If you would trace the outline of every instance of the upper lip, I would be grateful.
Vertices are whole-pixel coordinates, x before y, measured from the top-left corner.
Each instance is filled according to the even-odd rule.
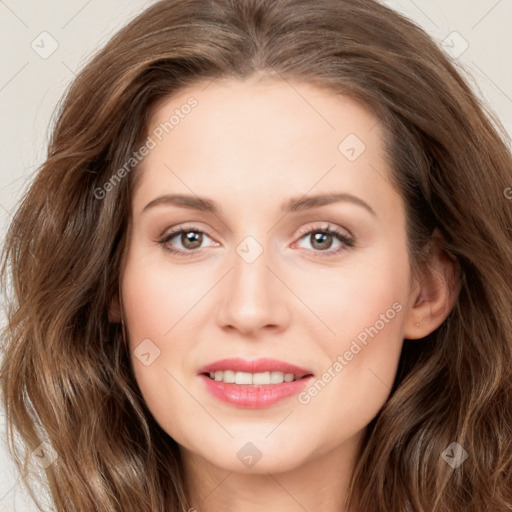
[[[293,374],[297,377],[301,377],[312,374],[310,370],[279,360],[267,358],[262,358],[255,360],[247,360],[239,358],[228,358],[213,362],[204,366],[199,369],[199,374],[228,370],[252,373],[260,373],[270,371],[279,371],[284,373]]]

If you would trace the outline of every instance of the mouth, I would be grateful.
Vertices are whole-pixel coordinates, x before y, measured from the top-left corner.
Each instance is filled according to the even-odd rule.
[[[291,373],[285,373],[281,371],[269,371],[253,373],[249,372],[230,370],[220,370],[213,372],[209,372],[201,373],[210,379],[219,382],[223,382],[227,384],[250,385],[260,386],[280,384],[297,381],[307,377],[312,376],[312,374],[308,373],[295,374]]]
[[[199,376],[202,380],[207,391],[214,397],[232,406],[240,408],[260,409],[270,407],[299,393],[314,380],[313,373],[309,370],[280,360],[264,358],[252,361],[239,358],[230,358],[214,362],[199,369]]]
[[[255,360],[248,360],[241,358],[228,358],[211,363],[199,369],[199,374],[218,382],[223,382],[227,384],[250,385],[272,385],[292,382],[297,381],[312,375],[312,371],[281,360],[266,358],[262,358]]]

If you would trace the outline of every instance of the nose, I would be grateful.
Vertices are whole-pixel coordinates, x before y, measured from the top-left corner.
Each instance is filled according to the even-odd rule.
[[[290,318],[288,303],[291,293],[276,272],[268,250],[265,250],[253,261],[238,253],[234,254],[232,269],[223,281],[221,289],[221,299],[217,315],[218,324],[222,329],[236,330],[245,335],[257,335],[258,331],[271,329],[275,332],[281,332],[287,328]]]

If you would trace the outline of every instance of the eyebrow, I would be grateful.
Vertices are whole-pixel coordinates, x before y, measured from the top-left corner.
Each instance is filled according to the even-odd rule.
[[[374,216],[377,215],[371,206],[361,199],[351,194],[345,193],[328,193],[311,196],[305,196],[297,198],[292,198],[281,205],[281,211],[287,213],[302,211],[338,202],[348,202],[362,207]],[[143,213],[152,208],[163,205],[171,205],[183,208],[207,212],[217,215],[221,212],[215,202],[209,199],[196,196],[180,194],[167,194],[158,197],[148,203],[144,208],[142,212]]]

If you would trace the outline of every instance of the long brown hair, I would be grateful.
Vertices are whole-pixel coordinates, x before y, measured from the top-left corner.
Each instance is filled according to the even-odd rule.
[[[414,266],[426,258],[426,248],[435,227],[443,234],[443,249],[459,261],[461,286],[457,303],[443,325],[422,341],[405,341],[396,378],[389,400],[371,423],[354,473],[348,501],[353,510],[369,512],[504,512],[512,509],[512,203],[503,192],[512,185],[512,157],[498,130],[499,121],[483,107],[455,67],[424,31],[397,13],[372,0],[163,0],[153,5],[115,35],[74,80],[61,104],[45,160],[16,212],[7,235],[2,257],[2,280],[9,306],[1,379],[12,452],[23,474],[28,468],[28,454],[45,440],[58,456],[45,472],[56,512],[155,512],[186,511],[189,506],[177,443],[160,428],[148,410],[135,381],[119,324],[109,323],[108,308],[119,287],[136,167],[99,199],[98,193],[146,139],[150,114],[163,99],[193,83],[225,76],[244,80],[257,72],[277,79],[306,81],[363,102],[379,119],[387,135],[386,148],[396,186],[406,203],[409,251]],[[465,449],[469,457],[455,469],[440,456],[455,441]],[[13,441],[17,432],[22,440],[21,446]]]

